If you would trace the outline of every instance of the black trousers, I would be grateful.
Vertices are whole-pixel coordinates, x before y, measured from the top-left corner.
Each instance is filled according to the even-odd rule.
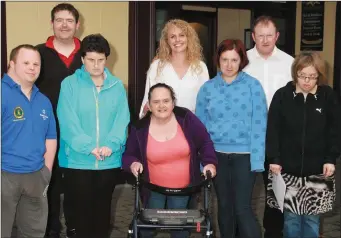
[[[64,194],[64,198],[71,207],[72,212],[75,224],[76,234],[77,238],[109,238],[110,225],[111,209],[112,194],[117,183],[120,172],[120,168],[116,169],[95,170],[64,169],[65,190]]]
[[[274,208],[270,208],[267,204],[265,198],[265,207],[264,211],[263,226],[265,230],[264,237],[265,238],[281,238],[284,224],[284,218],[283,213],[279,210]],[[268,179],[269,165],[266,160],[264,165],[265,169],[263,173],[263,178],[265,189],[265,194],[267,187],[268,183]]]
[[[64,193],[63,172],[63,168],[60,168],[58,164],[58,159],[56,158],[54,162],[53,170],[52,171],[52,175],[47,195],[48,197],[48,205],[49,209],[47,226],[46,230],[46,234],[50,234],[59,235],[61,230],[60,215],[60,202],[61,204],[60,197],[61,193]],[[63,208],[65,220],[65,224],[67,228],[67,231],[74,229],[74,225],[72,222],[72,214],[70,210],[70,205],[63,201]]]

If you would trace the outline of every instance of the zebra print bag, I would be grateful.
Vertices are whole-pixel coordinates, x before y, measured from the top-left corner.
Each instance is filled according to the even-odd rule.
[[[333,204],[336,198],[335,177],[334,175],[326,178],[323,174],[317,175],[313,175],[305,177],[298,177],[285,173],[281,173],[282,176],[285,182],[287,188],[284,201],[284,209],[289,211],[295,214],[302,215],[316,215],[325,213],[333,209]],[[273,176],[270,170],[269,175],[269,180],[267,188],[267,203],[270,207],[279,209],[274,193],[272,189],[272,178]]]

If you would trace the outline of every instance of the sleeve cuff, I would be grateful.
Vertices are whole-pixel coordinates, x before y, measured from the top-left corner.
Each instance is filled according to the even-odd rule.
[[[104,147],[105,146],[111,149],[113,151],[111,152],[116,152],[122,150],[123,148],[120,143],[115,141],[116,142],[106,141],[106,143],[104,143]]]
[[[251,171],[254,172],[262,172],[266,169],[264,169],[264,164],[262,165],[263,164],[258,164],[256,165],[252,165],[251,167]]]
[[[324,161],[325,165],[327,163],[334,164],[335,166],[336,162],[336,158],[326,157],[325,156]]]
[[[278,157],[270,158],[269,156],[267,159],[269,164],[274,164],[281,165],[280,160]]]

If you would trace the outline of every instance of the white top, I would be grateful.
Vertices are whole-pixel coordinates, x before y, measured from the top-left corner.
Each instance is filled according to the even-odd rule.
[[[266,59],[262,58],[255,47],[247,51],[247,55],[249,60],[249,64],[242,70],[259,80],[263,88],[266,95],[267,105],[269,107],[274,94],[280,88],[286,85],[286,83],[292,80],[291,72],[291,68],[294,58],[279,49],[276,46],[271,56]]]
[[[171,63],[166,63],[159,75],[157,77],[157,67],[160,60],[158,59],[151,64],[149,69],[147,73],[147,77],[144,96],[141,107],[139,116],[141,119],[142,115],[143,109],[148,100],[148,94],[150,87],[158,83],[164,83],[172,87],[175,93],[177,106],[184,107],[190,110],[194,113],[195,112],[196,100],[198,92],[200,88],[205,82],[209,80],[209,75],[207,67],[205,63],[201,61],[200,64],[202,70],[200,74],[194,73],[191,66],[182,79],[179,78],[173,67]]]

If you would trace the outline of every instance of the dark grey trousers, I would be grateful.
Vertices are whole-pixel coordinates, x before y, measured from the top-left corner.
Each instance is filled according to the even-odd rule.
[[[20,174],[12,173],[1,171],[1,237],[4,238],[10,238],[14,221],[16,224],[18,233],[18,237],[41,238],[44,237],[47,221],[48,212],[47,193],[49,182],[50,182],[51,174],[47,167],[45,166],[40,170],[32,173]]]

